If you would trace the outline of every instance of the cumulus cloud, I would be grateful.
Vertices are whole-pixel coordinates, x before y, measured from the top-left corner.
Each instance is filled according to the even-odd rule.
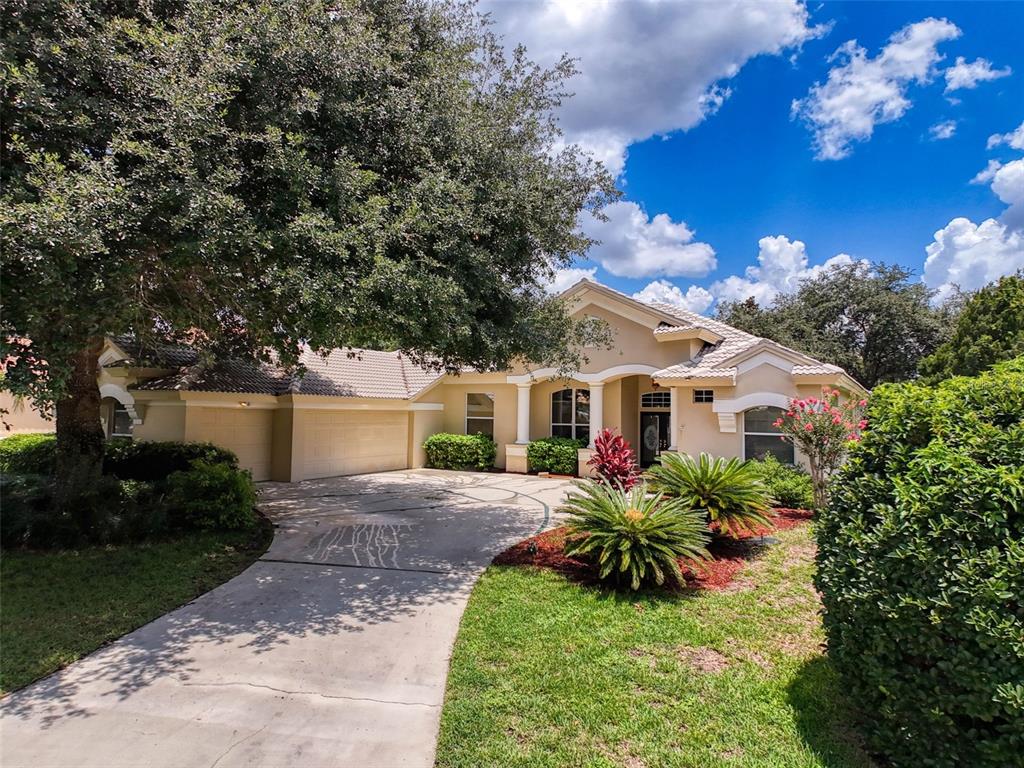
[[[654,302],[670,304],[697,313],[704,313],[714,301],[714,297],[711,292],[699,286],[691,285],[685,293],[678,287],[664,280],[657,280],[650,283],[640,291],[633,294],[633,298],[645,302]]]
[[[992,178],[991,189],[1008,207],[1000,216],[1000,221],[1013,230],[1024,230],[1024,159],[1018,159],[1003,165],[996,170]]]
[[[1014,130],[1004,134],[994,134],[989,137],[987,143],[987,148],[991,149],[1001,145],[1006,145],[1015,149],[1024,150],[1024,122]]]
[[[695,233],[683,222],[675,222],[666,214],[659,214],[650,219],[636,202],[617,201],[604,208],[605,222],[589,216],[583,221],[583,228],[587,235],[601,241],[590,249],[589,256],[614,275],[625,277],[683,276],[692,277],[704,277],[717,266],[714,250],[709,244],[695,240]]]
[[[793,102],[791,114],[804,120],[813,132],[816,157],[823,160],[839,159],[850,155],[852,142],[869,140],[876,125],[897,121],[912,105],[906,94],[910,84],[929,82],[935,76],[937,63],[943,58],[936,47],[941,43],[959,37],[961,31],[949,20],[929,18],[905,27],[894,34],[874,59],[854,40],[846,41],[829,60],[835,63],[824,83],[815,83],[805,98]]]
[[[759,241],[758,265],[748,267],[743,276],[734,275],[715,282],[711,287],[711,291],[720,301],[743,301],[752,296],[759,305],[766,306],[778,295],[795,291],[802,280],[815,277],[825,270],[835,266],[854,263],[854,259],[847,254],[839,254],[818,265],[810,266],[805,243],[799,240],[791,240],[784,235],[763,237]]]
[[[945,94],[956,90],[976,88],[979,83],[998,79],[1011,75],[1012,71],[1009,66],[999,69],[993,69],[991,62],[983,58],[979,58],[969,64],[963,56],[957,56],[954,65],[945,70],[944,75],[946,81]]]
[[[957,125],[956,120],[947,120],[936,124],[930,127],[929,132],[933,140],[945,140],[953,137],[956,131]]]
[[[545,287],[548,293],[556,294],[560,293],[574,285],[582,279],[587,279],[594,280],[597,269],[596,267],[590,268],[569,267],[565,268],[557,269],[553,278]]]
[[[490,14],[507,47],[523,43],[532,59],[549,66],[564,52],[577,59],[580,72],[566,86],[572,94],[558,113],[567,141],[583,145],[617,174],[623,170],[628,145],[634,142],[695,126],[720,107],[729,94],[728,83],[750,59],[761,54],[775,55],[795,50],[806,40],[824,33],[825,27],[811,25],[805,4],[797,0],[757,4],[736,0],[707,3],[682,3],[648,0],[629,2],[579,2],[575,0],[524,0],[516,3],[492,0],[481,7]]]
[[[1005,223],[990,218],[979,224],[960,216],[935,233],[933,242],[926,247],[927,257],[924,270],[924,282],[928,287],[939,290],[935,300],[940,301],[949,295],[955,285],[964,290],[975,290],[990,282],[1024,267],[1024,234],[1010,229]]]

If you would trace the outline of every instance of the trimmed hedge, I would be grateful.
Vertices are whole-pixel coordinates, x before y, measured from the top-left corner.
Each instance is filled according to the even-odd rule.
[[[885,385],[874,391],[868,410],[869,428],[832,484],[832,500],[817,526],[819,550],[816,583],[823,597],[829,654],[867,722],[869,742],[896,766],[1018,766],[1024,750],[1024,357],[975,378],[953,378],[932,389],[918,384]]]
[[[527,457],[530,470],[539,472],[544,471],[564,475],[576,475],[578,471],[578,450],[586,446],[587,441],[561,437],[548,437],[531,442],[527,447]]]
[[[423,444],[427,459],[427,466],[434,468],[456,470],[473,469],[484,470],[493,468],[498,445],[489,437],[481,433],[469,435],[446,433],[437,433],[427,438]]]
[[[811,510],[814,506],[813,486],[810,476],[802,467],[782,463],[768,453],[763,460],[751,459],[751,464],[756,467],[762,481],[768,488],[774,505],[779,507]]]
[[[30,433],[13,435],[0,439],[0,472],[36,475],[49,475],[54,472],[56,443],[54,433]]]
[[[256,491],[249,472],[236,470],[224,463],[215,464],[196,460],[190,469],[173,473],[167,477],[164,505],[172,522],[185,528],[216,529],[222,530],[245,529],[255,524]]]

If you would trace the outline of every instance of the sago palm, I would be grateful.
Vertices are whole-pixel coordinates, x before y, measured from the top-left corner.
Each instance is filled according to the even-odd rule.
[[[602,579],[611,578],[627,582],[634,591],[649,580],[661,586],[669,573],[681,584],[682,576],[677,558],[708,558],[705,547],[708,537],[703,511],[691,509],[682,499],[667,499],[658,494],[651,494],[644,483],[626,491],[603,484],[584,481],[576,483],[577,491],[569,495],[561,510],[570,514],[570,535],[565,550],[567,555],[595,559]]]
[[[701,453],[697,460],[686,454],[667,452],[657,458],[659,463],[648,470],[647,477],[653,490],[679,499],[690,506],[706,512],[710,522],[717,524],[722,533],[731,534],[744,529],[753,531],[759,526],[771,526],[766,514],[770,507],[770,494],[755,466],[738,458],[725,459]]]

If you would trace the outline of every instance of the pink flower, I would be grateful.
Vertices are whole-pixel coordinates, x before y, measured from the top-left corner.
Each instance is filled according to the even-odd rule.
[[[863,419],[858,422],[858,428],[860,429],[864,429],[867,427],[868,423],[867,419]]]
[[[867,400],[865,399],[861,399],[859,402],[859,406],[861,407],[865,407],[867,404]]]
[[[810,421],[805,426],[805,431],[812,431],[813,429],[813,425]]]
[[[777,428],[781,427],[784,421],[780,418],[773,422],[773,426]]]
[[[832,422],[834,424],[840,424],[843,420],[837,415],[833,417]]]

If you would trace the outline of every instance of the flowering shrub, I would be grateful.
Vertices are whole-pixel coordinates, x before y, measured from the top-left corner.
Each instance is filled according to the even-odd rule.
[[[627,490],[631,489],[639,479],[639,472],[635,459],[635,454],[630,445],[623,436],[614,434],[611,430],[606,428],[601,431],[595,441],[595,451],[593,457],[588,461],[588,465],[594,468],[599,480],[607,485]]]
[[[829,476],[841,465],[851,444],[860,440],[860,432],[868,425],[863,415],[867,401],[850,399],[843,401],[839,390],[825,386],[821,398],[791,399],[788,410],[773,425],[783,431],[783,439],[791,442],[807,456],[813,488],[815,509],[823,509],[827,501],[827,484]]]

